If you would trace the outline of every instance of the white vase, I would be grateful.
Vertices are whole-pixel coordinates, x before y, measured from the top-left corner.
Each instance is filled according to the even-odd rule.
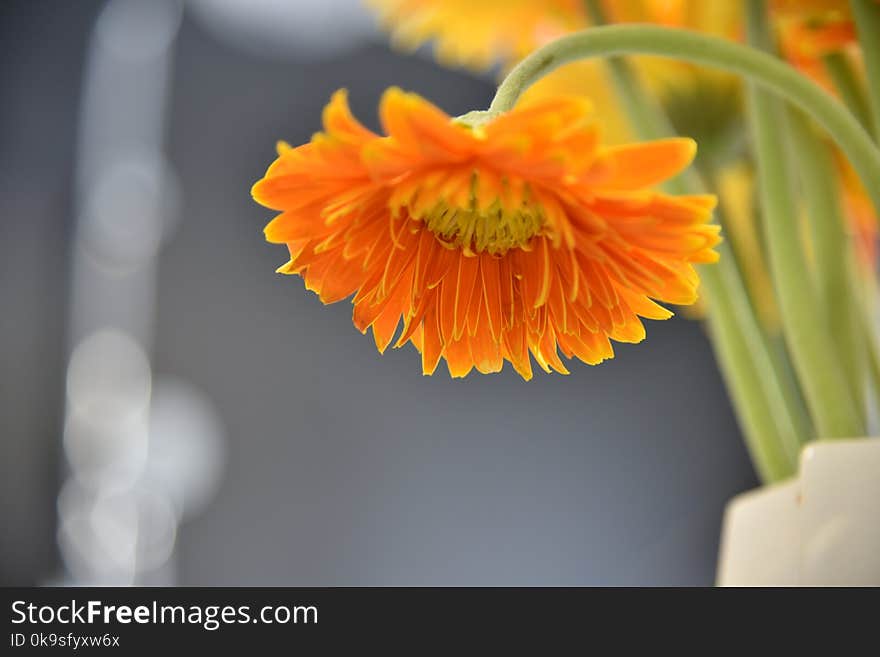
[[[799,475],[795,479],[738,495],[727,506],[723,524],[717,580],[718,586],[880,586],[880,438],[814,442],[801,452]]]

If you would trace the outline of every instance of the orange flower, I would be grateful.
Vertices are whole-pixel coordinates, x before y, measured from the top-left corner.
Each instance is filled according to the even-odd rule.
[[[845,50],[857,42],[855,26],[848,0],[774,0],[771,5],[772,14],[779,33],[781,49],[785,58],[803,73],[829,88],[833,88],[822,63],[822,58],[831,53]]]
[[[383,23],[391,30],[394,40],[401,46],[413,49],[428,40],[436,40],[435,50],[438,59],[443,63],[485,69],[499,62],[509,64],[523,57],[540,45],[569,32],[587,27],[582,0],[461,0],[367,0],[377,10]]]
[[[252,190],[257,202],[283,212],[265,227],[268,241],[287,244],[291,260],[278,271],[300,275],[325,304],[354,295],[353,324],[364,333],[371,327],[380,353],[392,342],[402,319],[403,326],[395,347],[411,341],[422,356],[423,373],[431,374],[443,357],[453,377],[463,377],[474,368],[484,373],[501,371],[505,359],[527,380],[532,374],[529,352],[545,371],[567,372],[558,352],[594,365],[614,355],[609,341],[640,342],[646,334],[639,317],[664,320],[672,314],[650,299],[685,305],[695,301],[698,279],[692,264],[716,261],[717,226],[708,224],[715,199],[710,196],[670,196],[648,189],[682,170],[694,156],[695,143],[683,138],[602,149],[587,100],[561,97],[481,121],[451,118],[420,97],[390,88],[381,99],[380,116],[387,138],[369,131],[351,116],[344,91],[337,92],[324,111],[324,131],[299,148],[280,145],[278,158]]]

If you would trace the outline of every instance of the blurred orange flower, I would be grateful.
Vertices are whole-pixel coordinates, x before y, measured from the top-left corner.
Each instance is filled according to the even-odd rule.
[[[444,64],[481,69],[486,69],[497,63],[510,64],[520,59],[539,46],[564,34],[587,26],[582,0],[448,0],[366,0],[377,11],[383,24],[390,30],[395,42],[400,46],[413,49],[430,40],[434,40],[436,57]]]
[[[771,4],[771,14],[778,29],[781,49],[784,57],[802,72],[830,89],[832,86],[821,59],[828,54],[845,50],[857,43],[855,24],[847,0],[774,0]]]
[[[278,157],[252,191],[257,202],[283,212],[265,227],[268,241],[287,244],[291,260],[278,271],[300,275],[325,304],[354,295],[353,323],[364,333],[371,327],[380,352],[392,342],[402,319],[403,327],[395,347],[411,341],[421,353],[424,374],[431,374],[443,357],[453,378],[467,375],[473,368],[485,373],[501,371],[505,359],[527,380],[532,376],[529,352],[545,371],[567,372],[558,352],[594,365],[614,355],[609,341],[640,342],[646,334],[640,318],[665,319],[672,314],[651,300],[687,305],[695,300],[698,281],[693,264],[717,260],[718,226],[708,224],[716,200],[711,196],[669,196],[650,189],[689,165],[696,147],[688,138],[603,148],[587,100],[572,97],[557,98],[488,119],[453,119],[417,95],[390,88],[380,102],[380,116],[387,138],[369,131],[351,116],[344,91],[338,92],[324,111],[324,131],[299,148],[281,145]]]
[[[413,49],[428,41],[434,41],[437,57],[442,63],[484,69],[499,63],[506,68],[537,48],[560,36],[588,27],[590,23],[583,0],[426,0],[366,0],[367,4],[376,10],[382,23],[391,33],[394,41],[401,46]],[[737,19],[742,12],[739,2],[707,2],[699,0],[605,0],[599,4],[612,22],[648,22],[677,27],[687,27],[727,35],[733,30],[739,30]]]

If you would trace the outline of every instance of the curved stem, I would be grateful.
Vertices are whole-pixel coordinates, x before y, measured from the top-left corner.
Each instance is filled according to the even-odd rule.
[[[765,89],[794,103],[826,129],[849,158],[869,193],[876,208],[880,211],[880,152],[857,120],[835,99],[818,86],[778,59],[749,47],[686,30],[644,25],[615,25],[592,28],[560,38],[530,54],[515,67],[500,85],[488,112],[502,112],[510,109],[524,90],[540,78],[565,63],[593,57],[629,54],[650,54],[689,61],[722,69],[741,75]]]

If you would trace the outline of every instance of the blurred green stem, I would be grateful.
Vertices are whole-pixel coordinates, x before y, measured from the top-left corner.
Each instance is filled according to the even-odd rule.
[[[857,304],[853,266],[851,259],[853,249],[845,230],[846,220],[844,214],[838,179],[829,147],[821,141],[801,113],[795,110],[789,110],[787,125],[798,156],[797,161],[801,175],[801,187],[812,230],[818,298],[820,305],[816,314],[819,319],[827,318],[827,323],[852,397],[859,411],[860,428],[864,433],[867,396],[863,356],[866,346]]]
[[[871,130],[872,120],[868,101],[860,80],[846,52],[834,52],[823,56],[822,60],[825,69],[843,101],[866,130]]]
[[[793,185],[784,148],[780,144],[780,127],[786,125],[777,101],[764,90],[751,85],[749,100],[760,180],[760,189],[770,264],[778,296],[786,341],[811,414],[820,438],[853,437],[862,435],[862,422],[835,350],[835,342],[822,313],[822,305],[813,288],[804,250],[799,235],[799,226],[793,195]],[[770,48],[771,39],[767,25],[765,0],[747,0],[747,29],[749,42],[761,48]],[[823,216],[817,218],[826,222],[829,217]]]
[[[866,70],[874,137],[876,142],[880,142],[880,4],[874,0],[850,0]],[[869,366],[874,393],[880,391],[880,337],[877,330],[876,303],[878,299],[876,281],[873,277],[867,281],[863,278],[857,279],[863,282],[860,308],[862,312],[862,320],[870,357]],[[876,397],[869,406],[869,416],[878,410]],[[876,181],[874,186],[880,186]]]
[[[866,69],[868,88],[871,102],[872,130],[875,138],[880,139],[880,4],[875,0],[849,0],[855,20]],[[880,186],[876,181],[875,185]]]
[[[858,306],[860,313],[859,317],[864,331],[864,337],[868,352],[868,371],[872,385],[871,391],[875,394],[880,390],[880,338],[877,331],[877,301],[879,297],[876,278],[872,276],[856,276],[857,285],[855,289],[861,302]],[[868,431],[872,433],[876,432],[876,426],[871,426],[871,422],[876,422],[876,405],[876,398],[872,398],[874,405],[868,404]]]

